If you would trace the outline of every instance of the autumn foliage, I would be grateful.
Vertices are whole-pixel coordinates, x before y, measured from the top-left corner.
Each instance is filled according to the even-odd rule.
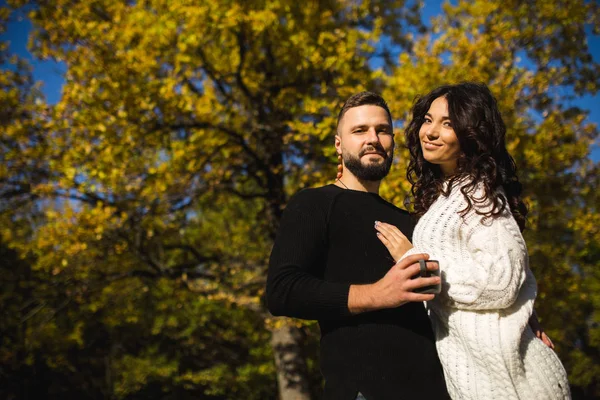
[[[60,60],[67,66],[61,100],[48,105],[25,62],[8,53],[7,44],[0,44],[0,177],[1,361],[0,394],[7,399],[52,398],[144,399],[153,398],[265,399],[312,398],[320,391],[315,324],[270,318],[263,303],[266,264],[281,213],[289,197],[300,188],[333,182],[336,170],[333,139],[338,106],[350,95],[364,89],[382,92],[396,118],[397,145],[402,146],[402,128],[415,97],[440,84],[469,80],[486,82],[497,97],[508,129],[509,149],[516,160],[530,210],[526,239],[539,288],[537,310],[568,371],[575,399],[600,397],[600,264],[599,163],[589,155],[599,133],[585,111],[571,105],[578,97],[597,93],[600,86],[600,65],[592,59],[584,37],[600,25],[600,9],[596,2],[547,0],[490,2],[477,0],[447,3],[428,29],[420,20],[418,5],[403,1],[166,1],[37,1],[12,0],[0,12],[3,30],[9,18],[23,14],[33,22],[31,49],[38,58]],[[407,153],[401,149],[381,195],[400,206],[409,189],[404,173]],[[293,370],[279,362],[285,353],[294,361]],[[283,383],[295,382],[286,393]]]

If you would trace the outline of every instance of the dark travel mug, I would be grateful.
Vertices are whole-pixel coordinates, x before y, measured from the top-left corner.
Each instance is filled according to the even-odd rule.
[[[420,271],[419,275],[416,275],[412,278],[414,279],[418,277],[423,277],[440,276],[439,262],[436,260],[419,260],[420,267]],[[440,284],[427,286],[415,289],[414,292],[418,293],[429,294],[439,294],[441,291],[441,282]],[[427,268],[427,263],[435,263],[438,265],[438,269],[430,272]]]

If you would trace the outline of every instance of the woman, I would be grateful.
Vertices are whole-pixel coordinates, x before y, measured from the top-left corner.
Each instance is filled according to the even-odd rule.
[[[383,223],[376,224],[378,236],[397,260],[410,254],[427,253],[432,260],[439,260],[442,277],[442,291],[428,306],[436,337],[436,344],[443,367],[449,392],[453,399],[562,399],[571,398],[565,370],[554,352],[537,338],[528,325],[536,293],[536,282],[528,266],[527,249],[521,233],[525,226],[527,210],[521,198],[521,186],[517,178],[515,164],[505,147],[505,128],[494,97],[485,85],[468,83],[439,87],[417,101],[412,110],[413,118],[404,133],[411,156],[408,172],[415,214],[419,217],[413,236],[414,249],[398,229]]]

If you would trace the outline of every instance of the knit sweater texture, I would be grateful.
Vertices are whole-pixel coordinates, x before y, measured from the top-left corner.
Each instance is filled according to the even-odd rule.
[[[421,252],[428,253],[431,259],[439,260],[442,279],[442,293],[433,301],[427,303],[435,333],[437,350],[443,366],[448,390],[452,398],[457,400],[570,399],[570,393],[566,373],[556,354],[536,337],[528,325],[537,291],[535,279],[529,268],[527,248],[519,228],[508,207],[499,216],[484,218],[475,211],[485,212],[491,209],[491,202],[473,202],[474,208],[465,215],[460,214],[468,205],[460,189],[466,184],[465,180],[454,185],[448,197],[440,195],[418,222],[414,232],[412,249],[402,257]],[[483,199],[483,186],[479,185],[468,195],[475,199]]]
[[[352,315],[348,309],[349,285],[372,283],[382,278],[393,265],[394,261],[385,247],[377,238],[373,223],[377,220],[397,225],[410,239],[413,227],[412,219],[406,211],[401,210],[374,194],[340,188],[334,185],[303,190],[292,198],[285,209],[271,255],[267,283],[267,300],[269,309],[273,314],[305,319],[318,320],[321,331],[320,361],[322,373],[325,379],[324,399],[355,399],[359,390],[368,400],[433,399],[448,399],[441,365],[436,353],[433,332],[423,303],[409,303],[397,308]]]

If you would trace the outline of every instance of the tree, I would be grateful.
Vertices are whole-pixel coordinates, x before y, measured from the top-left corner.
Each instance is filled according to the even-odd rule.
[[[45,128],[53,142],[43,160],[51,160],[52,179],[33,187],[31,192],[43,199],[63,199],[46,209],[45,221],[30,238],[19,245],[23,254],[35,253],[36,267],[62,276],[76,286],[85,287],[104,281],[108,289],[114,280],[170,279],[193,283],[205,296],[222,296],[267,318],[261,302],[268,251],[288,196],[300,187],[334,178],[332,127],[340,100],[375,81],[368,63],[370,57],[386,57],[386,48],[373,46],[379,37],[387,36],[390,46],[409,45],[404,26],[417,22],[414,8],[405,10],[403,1],[342,2],[330,1],[308,3],[248,1],[181,2],[151,1],[124,3],[119,1],[79,2],[59,0],[35,3],[30,15],[36,29],[33,46],[38,55],[64,61],[68,67],[61,101],[53,107]],[[280,397],[308,398],[310,391],[295,324],[279,320],[270,325],[279,375]],[[237,202],[231,196],[242,200],[243,214],[222,205]],[[236,214],[237,221],[206,219],[217,209],[222,220]],[[234,241],[237,228],[253,241]],[[206,237],[222,238],[222,243],[207,242]]]
[[[318,390],[313,324],[268,317],[262,300],[267,259],[283,208],[291,194],[300,188],[332,181],[335,175],[333,135],[337,110],[344,99],[362,89],[384,91],[395,116],[404,121],[415,96],[441,83],[470,79],[490,84],[500,103],[532,211],[526,237],[540,288],[539,313],[558,345],[576,394],[590,398],[598,394],[598,303],[597,164],[589,160],[589,148],[598,130],[585,119],[585,111],[568,106],[572,96],[598,92],[599,73],[584,42],[568,40],[582,35],[585,24],[598,27],[599,12],[596,3],[544,1],[489,3],[477,0],[447,5],[428,33],[418,19],[418,4],[401,1],[323,1],[298,4],[291,1],[123,1],[11,0],[12,7],[25,7],[34,26],[32,48],[39,57],[63,61],[67,68],[62,97],[57,105],[46,106],[29,74],[3,71],[0,180],[2,244],[21,265],[13,269],[11,288],[1,300],[18,308],[28,320],[7,320],[7,333],[22,330],[26,342],[12,341],[5,356],[15,361],[11,374],[37,382],[40,370],[52,375],[42,388],[55,397],[84,393],[101,398],[195,397],[218,398],[274,398],[276,385],[281,399],[305,399]],[[400,150],[396,165],[381,194],[399,205],[409,190],[402,167],[407,155]],[[28,359],[13,358],[19,348]]]

